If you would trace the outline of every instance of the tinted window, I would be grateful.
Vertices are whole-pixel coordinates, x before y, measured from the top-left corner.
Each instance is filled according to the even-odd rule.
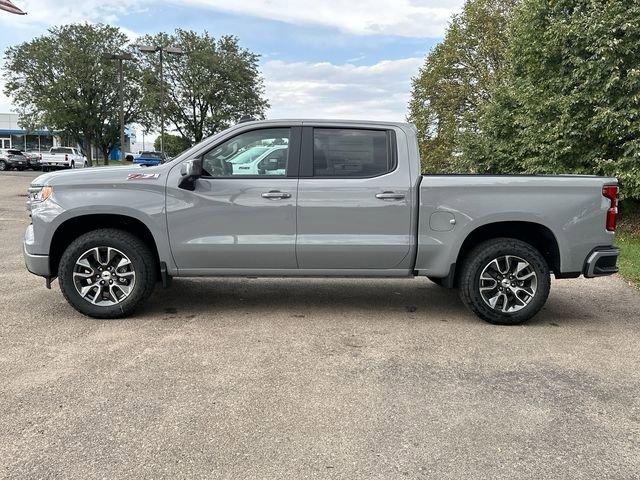
[[[285,176],[288,162],[290,128],[274,128],[250,131],[238,135],[225,142],[203,156],[203,169],[206,175],[214,177],[243,176],[249,175],[256,176]]]
[[[52,148],[50,151],[50,153],[61,154],[73,154],[73,149],[71,148]]]
[[[363,177],[369,177],[383,174],[389,172],[392,168],[392,160],[390,153],[388,135],[386,131],[346,129],[328,129],[314,128],[314,176]]]

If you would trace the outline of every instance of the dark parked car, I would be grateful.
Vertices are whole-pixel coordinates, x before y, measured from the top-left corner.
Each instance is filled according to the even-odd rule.
[[[41,164],[42,154],[37,150],[27,150],[24,154],[27,158],[28,168],[35,170],[39,170],[42,168]]]
[[[0,171],[8,170],[14,168],[18,170],[23,170],[29,167],[29,160],[25,154],[21,151],[16,149],[0,149]]]
[[[139,164],[145,166],[156,166],[160,164],[165,162],[167,159],[166,155],[162,152],[150,151],[143,151],[138,158],[134,159],[133,164]]]

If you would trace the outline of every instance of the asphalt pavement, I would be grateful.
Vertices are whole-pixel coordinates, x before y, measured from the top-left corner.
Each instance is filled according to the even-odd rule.
[[[65,302],[56,282],[48,291],[43,280],[25,271],[20,240],[29,221],[25,209],[26,189],[35,172],[0,173],[0,478],[157,479],[198,478],[251,479],[496,479],[501,478],[640,479],[640,294],[618,277],[554,281],[545,309],[525,326],[497,327],[480,321],[462,306],[455,291],[444,290],[425,279],[175,279],[170,290],[158,289],[137,316],[121,320],[96,320],[81,316]]]

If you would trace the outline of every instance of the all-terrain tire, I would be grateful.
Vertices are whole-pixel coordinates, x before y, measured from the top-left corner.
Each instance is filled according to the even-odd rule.
[[[496,238],[483,242],[476,247],[466,256],[461,270],[459,290],[461,301],[474,313],[482,319],[492,324],[507,325],[515,325],[520,324],[528,320],[538,313],[547,300],[550,288],[550,277],[549,268],[546,261],[539,251],[526,242],[510,238]],[[480,290],[480,277],[483,271],[494,259],[502,258],[506,256],[517,257],[526,261],[530,266],[529,271],[534,271],[537,278],[537,283],[534,295],[529,299],[525,306],[516,311],[503,311],[499,308],[493,308],[483,299]],[[496,307],[501,306],[501,304],[496,303]]]
[[[148,247],[137,237],[125,231],[114,229],[97,229],[84,234],[73,241],[64,252],[59,263],[58,274],[61,291],[69,303],[79,312],[94,318],[120,318],[129,315],[144,301],[151,295],[157,278],[157,268],[154,256]],[[112,247],[124,253],[131,261],[131,268],[135,273],[135,282],[128,296],[115,305],[94,305],[89,299],[82,297],[76,288],[73,276],[76,263],[84,253],[95,247]]]

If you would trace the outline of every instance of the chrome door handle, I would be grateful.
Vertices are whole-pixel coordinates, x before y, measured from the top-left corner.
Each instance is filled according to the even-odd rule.
[[[384,191],[386,192],[379,193],[375,195],[377,199],[390,200],[402,200],[405,198],[405,194],[392,192],[388,191]]]
[[[290,198],[291,194],[289,193],[277,191],[271,191],[260,194],[263,198],[272,199],[283,199]]]

